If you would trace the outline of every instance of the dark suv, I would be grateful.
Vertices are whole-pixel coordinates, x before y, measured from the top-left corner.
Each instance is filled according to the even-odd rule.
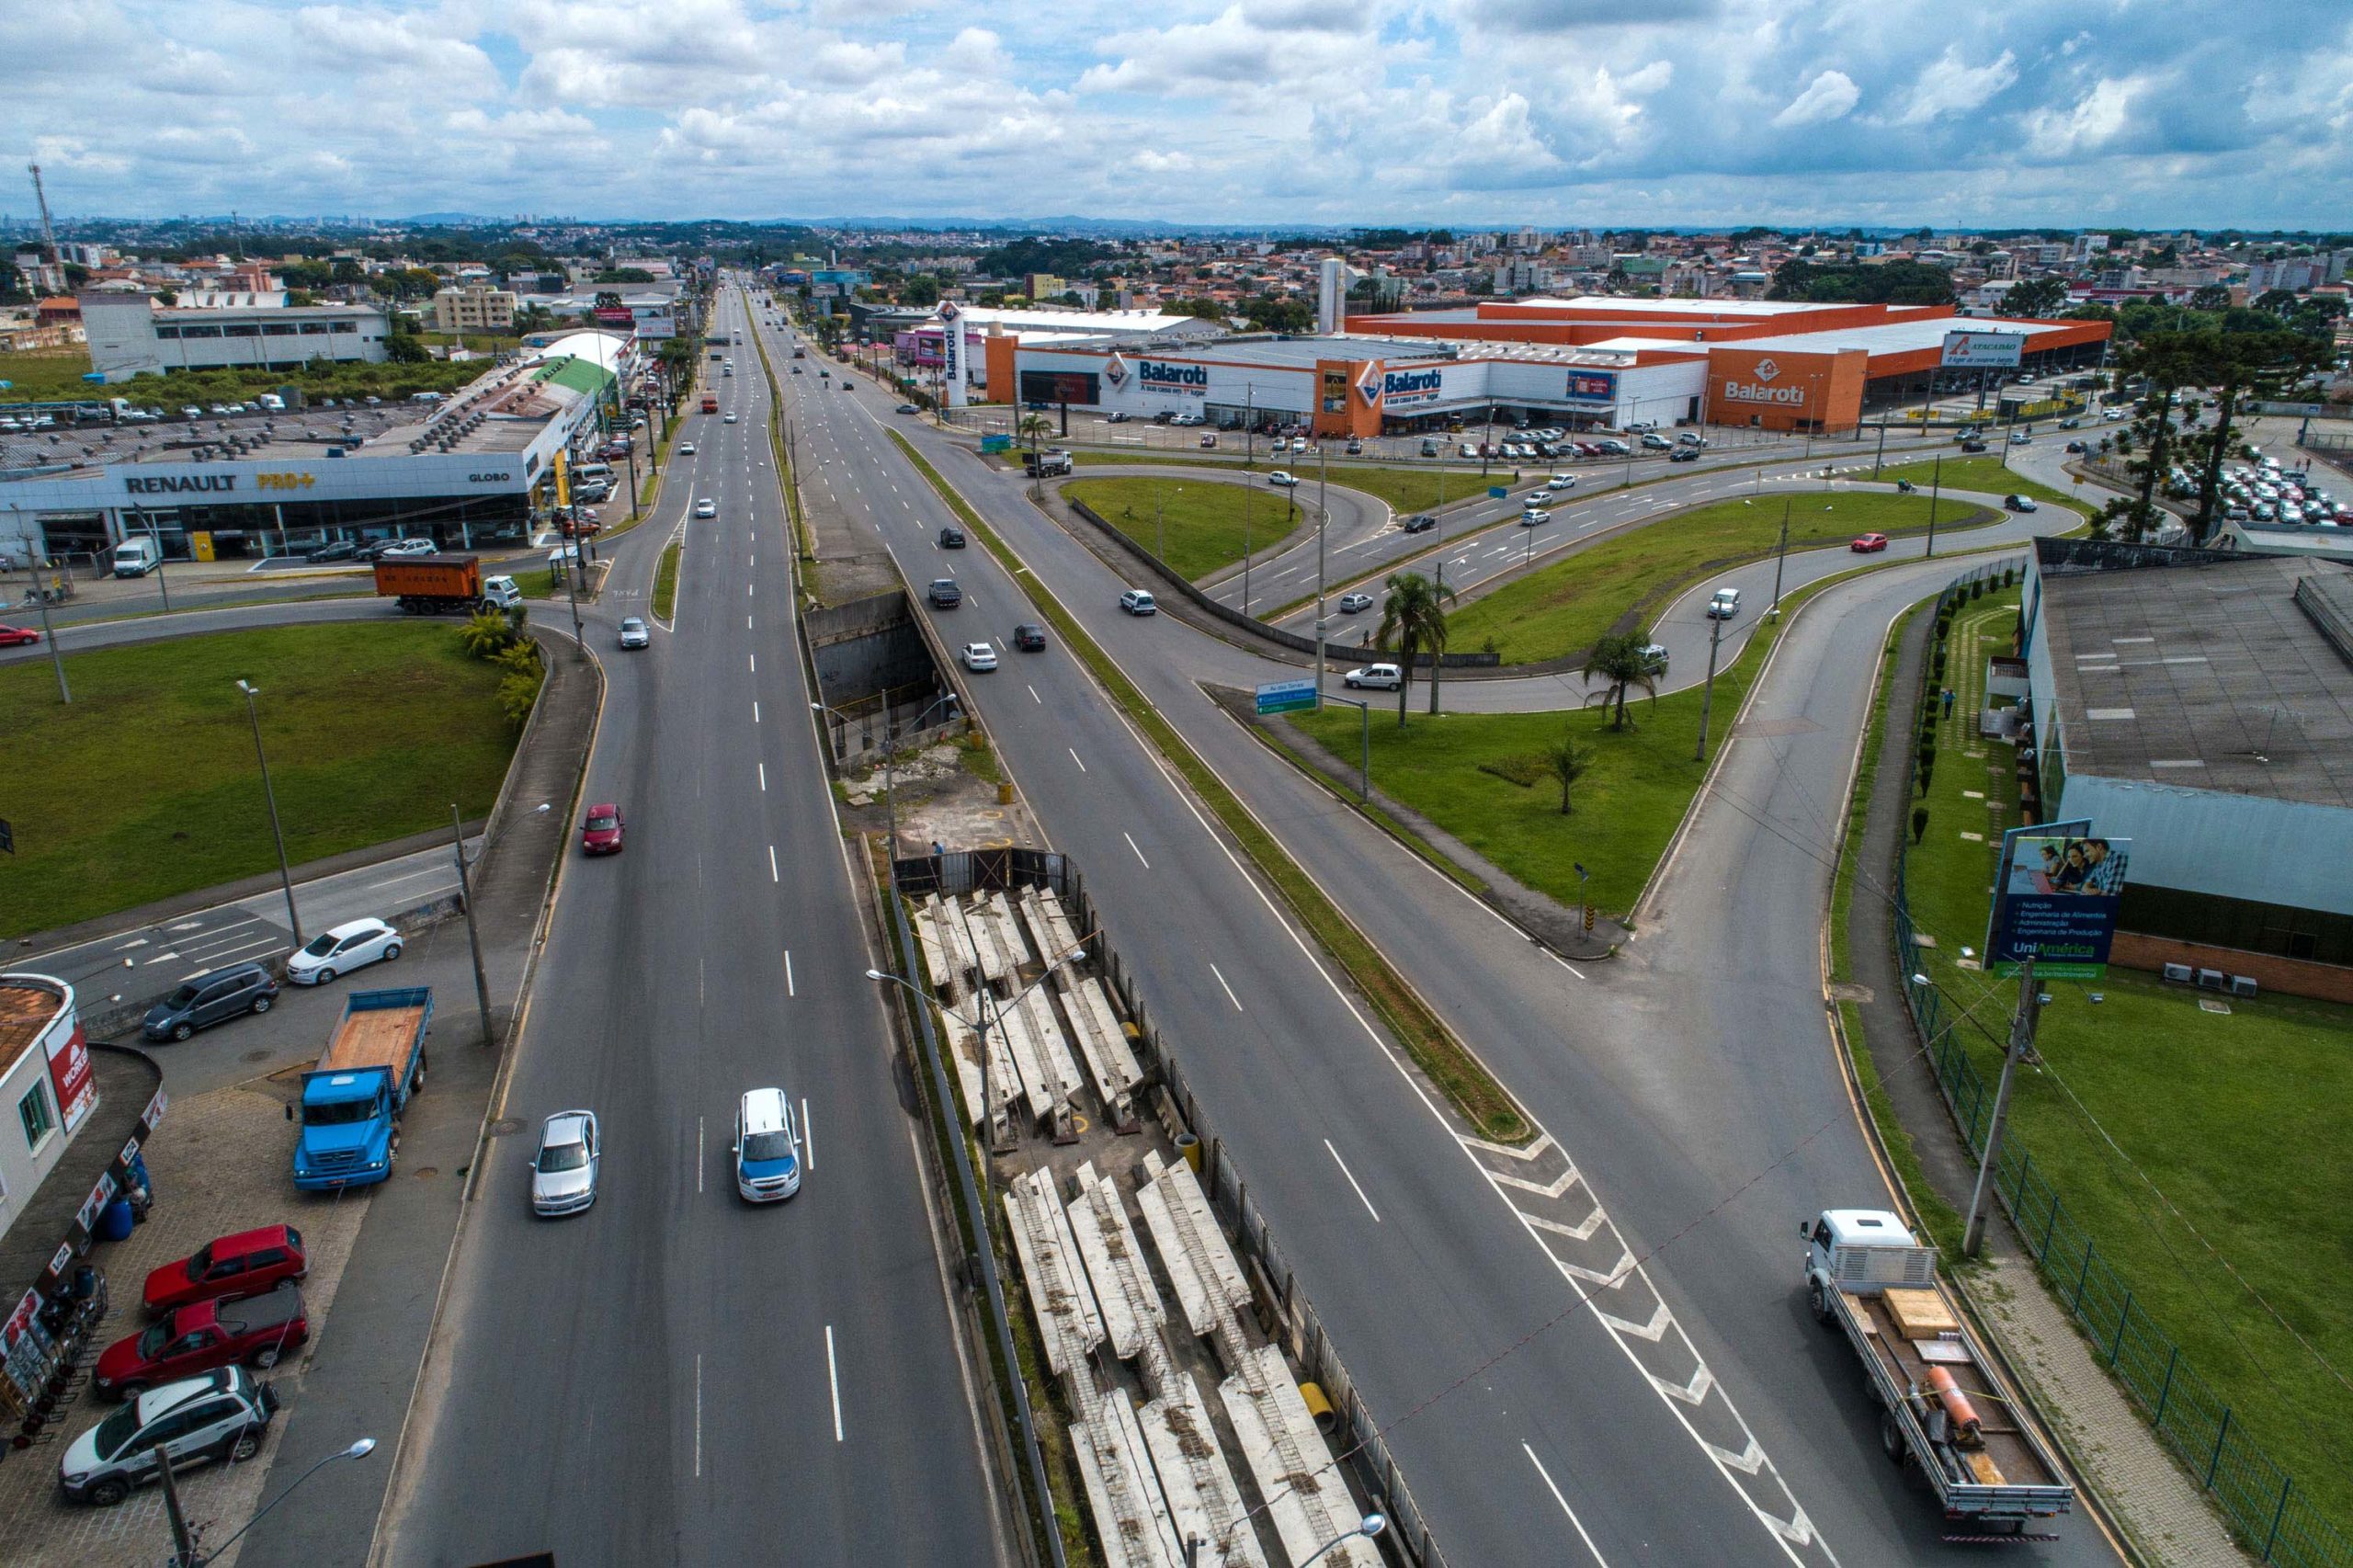
[[[928,586],[927,596],[932,607],[942,608],[957,608],[962,597],[961,587],[952,577],[933,580]]]
[[[945,549],[963,549],[968,543],[962,528],[952,526],[940,528],[938,537],[938,547]]]
[[[262,964],[248,962],[213,972],[182,985],[147,1012],[142,1028],[147,1040],[187,1040],[196,1030],[243,1014],[267,1012],[279,993],[279,983]]]

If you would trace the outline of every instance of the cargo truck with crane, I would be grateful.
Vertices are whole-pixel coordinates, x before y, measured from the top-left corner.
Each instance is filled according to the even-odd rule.
[[[1916,1465],[1943,1506],[1949,1541],[2055,1540],[2037,1526],[2073,1510],[2075,1490],[1937,1276],[1935,1249],[1921,1244],[1898,1215],[1880,1210],[1829,1210],[1799,1224],[1807,1246],[1805,1271],[1808,1304],[1818,1319],[1839,1329],[1863,1362],[1881,1413],[1881,1443],[1893,1463]]]
[[[399,1119],[411,1096],[423,1087],[426,1072],[426,1034],[433,1008],[430,988],[414,987],[353,993],[314,1069],[303,1074],[299,1103],[300,1135],[291,1159],[295,1185],[305,1190],[332,1190],[382,1182],[389,1177],[399,1142]],[[297,1119],[297,1107],[289,1105],[287,1118]]]

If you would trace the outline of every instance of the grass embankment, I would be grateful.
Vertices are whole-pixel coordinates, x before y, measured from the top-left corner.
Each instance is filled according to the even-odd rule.
[[[1087,506],[1142,549],[1157,556],[1181,577],[1193,582],[1245,559],[1246,550],[1263,552],[1298,526],[1301,516],[1291,508],[1287,491],[1267,485],[1259,475],[1236,475],[1237,482],[1183,483],[1154,479],[1097,479],[1074,481],[1063,486],[1065,497]]]
[[[374,395],[390,402],[424,391],[454,392],[491,368],[485,361],[320,365],[290,371],[257,369],[177,370],[136,376],[130,381],[103,386],[82,380],[93,368],[86,350],[41,351],[10,354],[0,359],[0,377],[14,384],[0,393],[0,403],[124,398],[136,405],[176,415],[182,405],[247,400],[290,384],[301,387],[308,396],[358,397]]]
[[[1098,681],[1231,833],[1313,937],[1337,960],[1382,1022],[1481,1138],[1518,1144],[1532,1131],[1503,1087],[1424,1004],[1366,937],[1345,916],[1086,632],[1081,624],[903,435],[890,431],[892,440],[961,519],[1006,568]]]
[[[2341,1521],[2353,1517],[2353,1484],[2342,1459],[2353,1443],[2353,1404],[2338,1374],[2353,1375],[2353,1296],[2345,1291],[2346,1258],[2353,1253],[2353,1165],[2337,1154],[2353,1143],[2353,1008],[2279,995],[2227,999],[2228,1013],[2204,1011],[2198,993],[2136,972],[2113,969],[2102,982],[2049,981],[2037,1044],[2047,1067],[2017,1075],[2009,1131],[2133,1293],[2134,1311],[2181,1344],[2181,1359],[2232,1406],[2234,1428],[2264,1449],[2319,1508]],[[2015,984],[1961,967],[1961,947],[1982,944],[2001,830],[2018,824],[2012,754],[1947,724],[1926,800],[1929,824],[1907,862],[1907,890],[1915,923],[1938,943],[1919,955],[1929,975],[1987,1025],[1994,1039],[1963,1026],[1961,1035],[1986,1085],[1995,1083]],[[1986,652],[2007,652],[2019,597],[2015,591],[1964,606],[1950,631],[1943,683],[1958,691],[1957,715],[1977,707]],[[2303,1350],[2265,1301],[2313,1346]]]
[[[653,614],[665,622],[674,619],[677,583],[683,545],[681,540],[674,540],[665,545],[659,558],[652,592]]]
[[[1784,508],[1769,496],[1722,502],[1667,517],[1610,537],[1462,605],[1448,616],[1450,648],[1464,651],[1494,647],[1505,664],[1531,663],[1568,656],[1588,648],[1633,606],[1648,625],[1651,615],[1699,575],[1774,553]],[[1894,535],[1925,531],[1930,505],[1926,497],[1845,491],[1788,494],[1790,549],[1813,548],[1873,531]],[[1948,502],[1940,509],[1939,532],[1995,521],[1995,514]]]
[[[451,801],[472,819],[492,805],[517,739],[494,701],[502,670],[465,656],[451,625],[398,622],[264,629],[72,653],[65,660],[74,701],[61,706],[47,660],[0,667],[0,733],[16,759],[6,801],[17,848],[0,881],[0,933],[40,931],[276,869],[278,863],[239,678],[259,687],[258,710],[290,861],[299,863],[448,824]]]
[[[1313,453],[1270,455],[1262,447],[1254,463],[1245,464],[1239,446],[1229,454],[1194,451],[1107,453],[1085,449],[1072,451],[1078,470],[1099,465],[1164,465],[1260,473],[1280,469],[1301,477],[1302,488],[1315,484],[1321,476],[1332,483],[1376,496],[1402,514],[1428,511],[1484,494],[1488,483],[1508,483],[1508,472],[1499,468],[1492,478],[1483,478],[1476,469],[1445,468],[1434,462],[1427,468],[1411,469],[1358,463],[1334,464],[1321,475]],[[1017,467],[1024,451],[1020,448],[1003,455]],[[1539,463],[1528,472],[1552,472]]]
[[[1887,465],[1879,476],[1879,483],[1891,483],[1908,479],[1925,495],[1934,481],[1948,492],[1957,489],[2000,495],[2014,493],[2029,495],[2042,503],[2097,511],[2096,505],[2031,479],[2005,465],[1997,455],[1990,454],[1946,455],[1939,464],[1933,460]],[[1945,527],[1940,513],[1939,532]]]

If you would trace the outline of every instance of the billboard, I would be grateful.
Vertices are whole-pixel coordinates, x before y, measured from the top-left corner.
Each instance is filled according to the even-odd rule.
[[[1573,371],[1568,374],[1563,396],[1571,400],[1614,403],[1617,396],[1617,373],[1608,371]]]
[[[1944,335],[1940,363],[1943,368],[1988,369],[2015,369],[2019,366],[2026,335],[2015,332],[1962,330],[1949,332]]]
[[[2014,974],[2026,956],[2035,958],[2038,977],[2097,979],[2104,973],[2123,889],[2131,840],[2095,837],[2088,820],[2011,829],[2004,834],[1985,949],[1985,971]]]

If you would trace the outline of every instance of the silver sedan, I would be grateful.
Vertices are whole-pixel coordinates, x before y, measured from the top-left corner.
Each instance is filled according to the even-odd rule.
[[[534,1212],[546,1218],[585,1211],[595,1201],[601,1153],[597,1119],[592,1111],[577,1109],[555,1113],[545,1119],[537,1153],[532,1163],[531,1200]]]

